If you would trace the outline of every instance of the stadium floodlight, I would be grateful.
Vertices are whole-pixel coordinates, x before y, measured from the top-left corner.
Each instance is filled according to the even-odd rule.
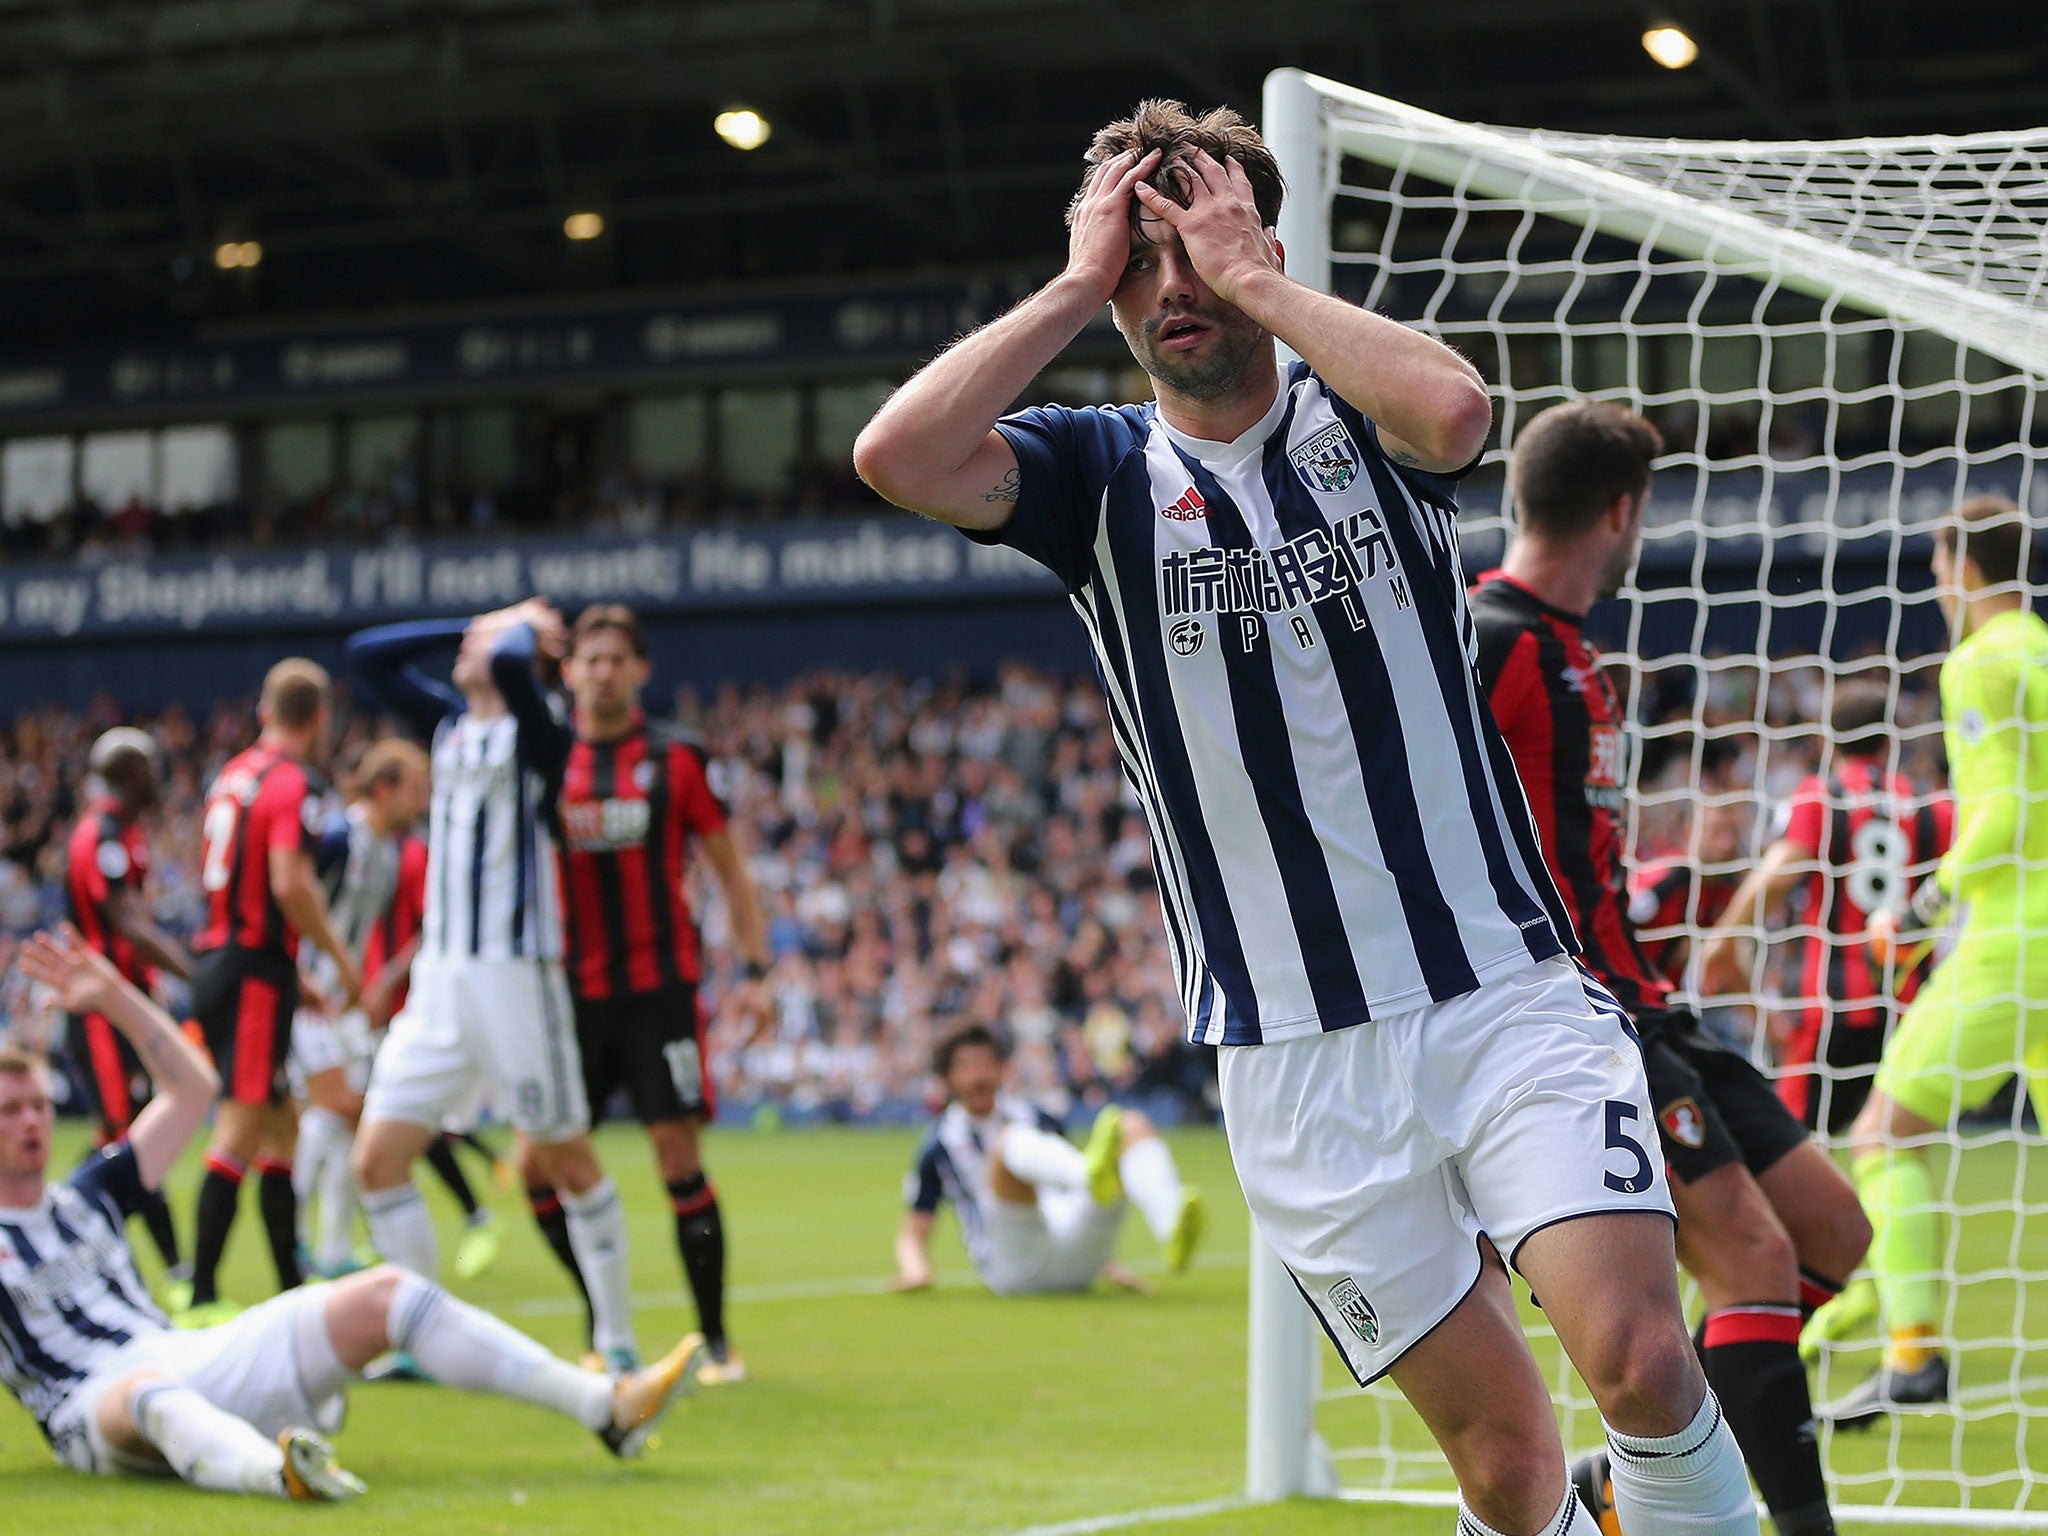
[[[1499,401],[1500,439],[1467,482],[1459,531],[1469,573],[1497,557],[1509,523],[1501,471],[1522,426],[1543,407],[1577,395],[1615,399],[1654,417],[1667,438],[1647,519],[1642,571],[1624,593],[1624,641],[1606,648],[1638,729],[1628,797],[1631,849],[1685,833],[1715,760],[1747,753],[1756,791],[1726,797],[1761,820],[1807,754],[1820,699],[1876,645],[1894,691],[1908,658],[1942,643],[1924,582],[1931,529],[1964,495],[1993,491],[2048,514],[2048,191],[2048,130],[1842,142],[1706,143],[1503,129],[1456,121],[1292,69],[1268,77],[1262,126],[1292,190],[1279,222],[1291,274],[1435,334],[1476,362]],[[1978,1126],[1969,1149],[1934,1167],[1947,1285],[1939,1337],[1962,1386],[1949,1406],[1862,1439],[1828,1432],[1827,1462],[1842,1521],[2048,1529],[2048,1342],[2040,1223],[2048,1214],[2048,1164],[2037,1138]],[[1255,1243],[1247,1474],[1253,1498],[1318,1492],[1334,1474],[1349,1498],[1450,1506],[1456,1496],[1439,1450],[1387,1383],[1360,1392],[1337,1366],[1276,1258]],[[1602,1444],[1599,1415],[1555,1344],[1537,1332],[1538,1353],[1572,1451]],[[1879,1340],[1824,1357],[1815,1401],[1841,1396],[1874,1368]],[[1901,750],[1930,751],[1941,725],[1894,709]],[[1647,674],[1669,667],[1692,692],[1646,710]],[[1801,1002],[1773,997],[1761,944],[1749,998],[1765,1013]]]
[[[584,242],[597,239],[604,233],[606,226],[604,218],[598,212],[585,210],[571,213],[566,217],[563,227],[564,234],[570,241]]]
[[[1700,52],[1697,43],[1683,28],[1672,22],[1660,21],[1647,28],[1641,38],[1643,48],[1658,65],[1670,70],[1681,70],[1696,62]]]
[[[736,148],[746,151],[757,149],[767,142],[772,132],[772,127],[764,116],[752,108],[736,107],[721,112],[714,118],[714,130],[723,141]]]
[[[265,251],[259,241],[223,242],[217,246],[214,255],[216,266],[222,270],[252,269],[261,263]]]

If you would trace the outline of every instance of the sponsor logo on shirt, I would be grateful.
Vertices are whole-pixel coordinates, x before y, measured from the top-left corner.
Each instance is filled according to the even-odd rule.
[[[560,809],[566,839],[573,849],[588,852],[608,852],[645,843],[650,829],[650,805],[645,799],[610,799],[602,801],[582,801],[563,804]]]

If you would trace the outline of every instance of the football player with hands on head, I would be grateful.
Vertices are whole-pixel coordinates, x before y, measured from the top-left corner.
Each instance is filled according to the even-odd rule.
[[[1568,1483],[1549,1392],[1516,1318],[1506,1265],[1528,1276],[1609,1425],[1617,1500],[1628,1536],[1752,1536],[1759,1526],[1740,1458],[1684,1329],[1676,1278],[1672,1213],[1641,1064],[1624,1012],[1572,964],[1573,936],[1470,661],[1470,621],[1456,548],[1456,482],[1485,449],[1492,404],[1477,370],[1434,338],[1289,279],[1274,232],[1284,189],[1270,149],[1237,114],[1153,100],[1096,135],[1071,219],[1067,268],[1042,290],[932,361],[884,406],[855,443],[858,472],[889,500],[1033,556],[1061,578],[1092,642],[1131,791],[1145,807],[1190,1040],[1216,1046],[1230,1152],[1253,1214],[1361,1384],[1389,1373],[1432,1429],[1459,1479],[1464,1536],[1563,1536],[1586,1517]],[[1156,389],[1154,403],[1004,412],[1105,305]],[[1276,341],[1302,359],[1282,369]]]
[[[569,1235],[592,1302],[596,1348],[621,1372],[638,1363],[630,1300],[626,1221],[617,1186],[596,1160],[564,965],[562,896],[555,863],[559,798],[574,737],[562,710],[545,689],[566,649],[562,617],[539,598],[470,619],[393,625],[357,633],[346,643],[350,660],[370,690],[432,740],[429,850],[423,927],[406,1000],[373,1064],[354,1163],[373,1243],[387,1258],[426,1276],[438,1272],[438,1238],[411,1171],[450,1120],[471,1118],[487,1096],[531,1144],[540,1171],[562,1194]],[[415,667],[414,658],[454,642],[452,686]]]

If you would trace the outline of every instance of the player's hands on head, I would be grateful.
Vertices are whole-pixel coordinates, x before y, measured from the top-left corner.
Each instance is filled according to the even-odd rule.
[[[70,1013],[103,1013],[119,994],[123,983],[116,969],[106,957],[83,942],[75,927],[65,922],[53,930],[38,932],[23,943],[16,960],[23,973],[54,990],[59,1006]]]
[[[1140,157],[1130,150],[1111,157],[1096,168],[1076,202],[1071,227],[1067,272],[1097,290],[1100,303],[1107,303],[1120,283],[1130,257],[1134,189],[1159,166],[1160,152],[1152,149]]]
[[[1148,184],[1139,184],[1133,193],[1146,213],[1172,227],[1200,277],[1225,302],[1236,304],[1249,278],[1283,270],[1278,245],[1261,221],[1250,181],[1235,159],[1219,162],[1198,148],[1177,165],[1189,197],[1186,208]]]

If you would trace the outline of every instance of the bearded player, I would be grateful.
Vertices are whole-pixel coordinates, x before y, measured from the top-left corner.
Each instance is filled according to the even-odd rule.
[[[1586,400],[1551,407],[1524,425],[1514,445],[1509,479],[1518,525],[1499,569],[1482,577],[1471,593],[1480,672],[1540,829],[1544,851],[1584,947],[1582,962],[1637,1020],[1660,1140],[1680,1218],[1678,1256],[1699,1283],[1707,1311],[1699,1337],[1701,1361],[1781,1536],[1831,1536],[1833,1527],[1799,1342],[1803,1285],[1839,1291],[1869,1241],[1852,1189],[1750,1063],[1707,1037],[1690,1014],[1672,1005],[1670,985],[1642,953],[1629,912],[1623,864],[1626,743],[1618,699],[1582,624],[1594,604],[1616,593],[1636,563],[1658,434],[1646,420],[1616,403]],[[1613,1507],[1605,1454],[1580,1467],[1581,1488],[1597,1515]]]
[[[573,697],[576,740],[564,772],[560,816],[568,966],[587,1100],[595,1116],[620,1088],[645,1128],[670,1205],[679,1255],[711,1357],[702,1378],[708,1384],[743,1380],[745,1363],[729,1346],[724,1317],[725,1235],[717,1194],[702,1166],[700,1136],[716,1107],[697,991],[702,972],[702,944],[686,890],[692,856],[701,853],[720,885],[746,976],[758,985],[769,960],[766,916],[723,806],[710,786],[704,750],[681,731],[647,720],[640,701],[651,669],[639,620],[625,605],[602,603],[580,614],[571,634],[563,674]],[[529,1202],[551,1247],[583,1290],[560,1196],[527,1160]]]

